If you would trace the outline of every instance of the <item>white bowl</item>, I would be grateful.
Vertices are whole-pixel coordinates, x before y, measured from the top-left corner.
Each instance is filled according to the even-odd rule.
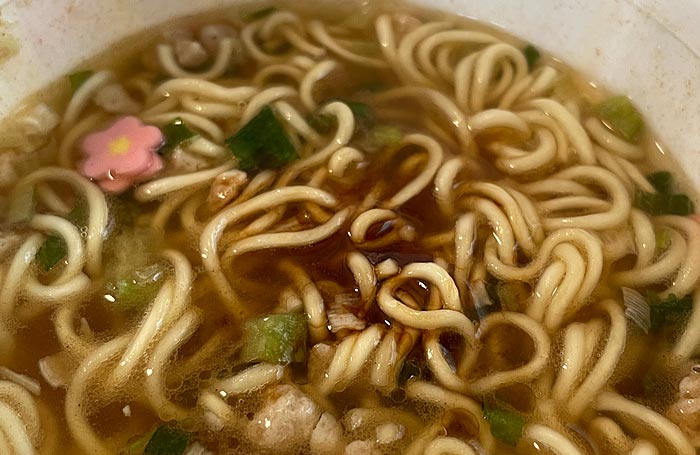
[[[629,94],[643,112],[665,149],[670,150],[690,178],[695,188],[700,188],[700,48],[700,34],[696,32],[700,17],[700,2],[689,0],[416,0],[415,3],[455,12],[497,25],[549,52],[613,91]],[[0,54],[8,35],[20,46],[17,54],[0,62],[0,118],[15,108],[23,98],[70,72],[87,57],[102,52],[117,40],[169,19],[239,2],[228,0],[177,1],[173,0],[104,0],[94,1],[62,0],[0,0]]]

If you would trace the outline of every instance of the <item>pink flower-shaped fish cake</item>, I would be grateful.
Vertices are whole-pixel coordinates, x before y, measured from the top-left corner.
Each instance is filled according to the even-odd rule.
[[[162,169],[164,163],[156,151],[162,146],[164,138],[162,132],[156,127],[143,124],[137,117],[127,116],[118,120],[107,129],[90,134],[83,141],[82,148],[86,158],[81,167],[82,174],[97,181],[105,191],[118,193],[124,191],[134,184],[144,181]]]

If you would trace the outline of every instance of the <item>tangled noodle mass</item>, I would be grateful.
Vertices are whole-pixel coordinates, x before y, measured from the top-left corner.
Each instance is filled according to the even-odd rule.
[[[644,175],[647,148],[617,135],[592,111],[590,98],[566,87],[572,76],[558,64],[545,60],[532,65],[514,42],[454,18],[426,19],[426,13],[381,13],[362,31],[362,24],[332,24],[276,9],[263,17],[232,25],[207,25],[161,41],[129,72],[95,71],[75,90],[47,144],[55,161],[16,178],[9,199],[33,193],[32,214],[25,228],[3,228],[0,246],[0,364],[41,376],[42,383],[10,370],[0,372],[0,453],[55,453],[62,424],[69,430],[67,445],[91,454],[116,454],[157,422],[173,422],[200,438],[202,453],[264,453],[274,447],[282,453],[522,454],[534,445],[556,454],[696,454],[700,431],[670,404],[700,344],[700,224],[690,216],[648,214],[633,203],[637,191],[656,192]],[[197,135],[163,157],[165,169],[148,181],[137,182],[131,196],[113,196],[79,172],[81,138],[125,113],[162,128],[179,118]],[[244,322],[262,314],[303,313],[310,346],[303,374],[286,364],[237,362]],[[252,120],[266,105],[271,107],[300,158],[278,169],[243,171],[225,140]],[[661,340],[645,334],[630,316],[622,289],[692,298],[692,311],[674,336]],[[104,286],[127,262],[145,257],[163,270],[145,307],[128,316],[106,309]],[[523,430],[514,448],[495,435],[487,408],[496,405],[523,417]],[[636,394],[625,382],[642,380],[644,361],[673,378],[660,397]],[[292,432],[272,417],[273,434],[255,424],[284,399],[311,412],[294,421]],[[65,243],[64,263],[45,274],[34,263],[49,235]],[[379,144],[348,98],[372,108],[376,123],[401,136]],[[51,349],[29,354],[24,327],[51,326]],[[84,226],[69,221],[74,205],[83,204]],[[131,232],[116,225],[125,210],[134,218]],[[649,360],[650,352],[667,343],[657,358]],[[118,94],[106,101],[105,88]]]

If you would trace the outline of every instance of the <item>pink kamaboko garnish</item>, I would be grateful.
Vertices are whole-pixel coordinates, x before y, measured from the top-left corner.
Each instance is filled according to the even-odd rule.
[[[82,142],[82,149],[86,158],[83,162],[80,170],[82,174],[91,179],[96,180],[103,190],[113,193],[121,193],[137,183],[146,181],[163,168],[163,162],[157,152],[164,142],[164,136],[160,129],[154,126],[144,125],[137,117],[127,116],[119,119],[107,129],[89,134]]]

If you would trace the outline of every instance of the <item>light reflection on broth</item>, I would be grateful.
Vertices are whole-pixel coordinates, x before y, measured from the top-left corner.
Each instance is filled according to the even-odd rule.
[[[700,224],[691,202],[670,163],[628,99],[608,93],[532,47],[477,23],[388,3],[336,25],[282,9],[208,15],[169,25],[138,40],[122,62],[89,65],[71,76],[49,105],[34,100],[6,122],[1,143],[2,222],[0,235],[0,453],[293,453],[326,454],[421,453],[692,454],[699,445],[700,368],[693,366],[699,339]]]

